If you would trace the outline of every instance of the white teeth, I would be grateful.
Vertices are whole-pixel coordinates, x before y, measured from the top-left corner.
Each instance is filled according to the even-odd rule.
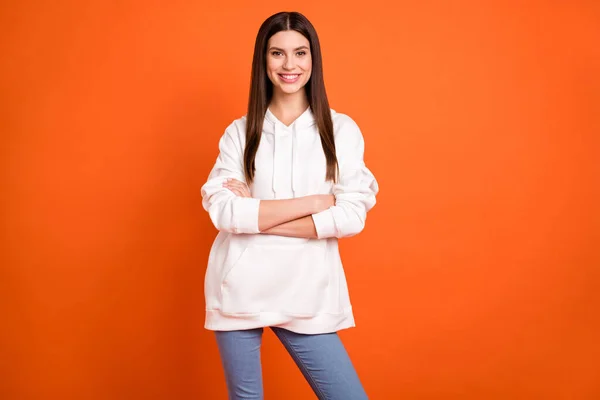
[[[283,78],[288,79],[294,79],[298,77],[300,75],[281,75]]]

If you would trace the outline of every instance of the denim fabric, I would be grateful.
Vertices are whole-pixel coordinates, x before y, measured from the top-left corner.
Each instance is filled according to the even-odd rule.
[[[350,359],[337,333],[315,334],[299,334],[281,328],[270,327],[290,354],[317,396],[321,400],[363,400],[368,398]],[[263,332],[263,328],[246,330],[230,331],[215,331],[218,346],[225,375],[230,400],[247,399],[264,399],[260,353]]]

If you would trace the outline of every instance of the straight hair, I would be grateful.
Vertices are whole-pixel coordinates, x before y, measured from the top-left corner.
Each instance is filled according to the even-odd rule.
[[[305,16],[297,12],[281,12],[271,16],[263,22],[258,32],[255,43],[252,67],[246,126],[246,145],[244,153],[244,173],[248,184],[253,181],[255,173],[255,159],[261,138],[265,114],[273,95],[273,85],[267,76],[266,67],[266,56],[268,40],[275,34],[281,31],[293,30],[298,32],[309,40],[312,63],[311,77],[304,87],[310,107],[316,122],[326,160],[326,169],[325,180],[336,182],[339,170],[336,153],[332,118],[324,83],[321,51],[318,37],[315,28]]]

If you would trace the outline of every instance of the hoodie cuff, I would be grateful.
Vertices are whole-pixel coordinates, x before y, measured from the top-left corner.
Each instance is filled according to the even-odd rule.
[[[260,199],[252,198],[237,198],[235,204],[237,211],[233,214],[237,216],[235,223],[235,233],[252,234],[256,234],[260,233],[258,225],[259,211]]]
[[[315,225],[317,236],[320,239],[332,237],[336,237],[336,227],[335,223],[331,209],[328,209],[312,215],[313,221]]]

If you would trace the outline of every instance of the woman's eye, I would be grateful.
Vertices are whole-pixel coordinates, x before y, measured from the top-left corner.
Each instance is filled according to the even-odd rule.
[[[279,56],[282,55],[282,52],[277,51],[273,51],[272,50],[271,55],[275,56]],[[306,51],[300,51],[296,53],[299,56],[303,56],[307,54]]]

